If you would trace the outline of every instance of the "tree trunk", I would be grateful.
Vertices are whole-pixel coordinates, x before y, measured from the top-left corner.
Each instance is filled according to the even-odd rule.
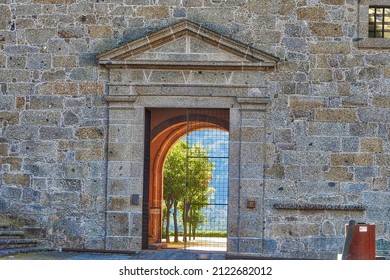
[[[191,235],[192,231],[192,224],[193,223],[189,222],[189,230],[188,228],[189,236],[189,240],[192,240],[192,233]]]
[[[174,222],[174,242],[179,242],[178,235],[178,224],[177,211],[178,201],[175,201],[173,204],[174,210],[173,214]]]
[[[196,227],[194,224],[192,227],[192,232],[193,240],[195,240],[196,231]]]
[[[167,211],[166,218],[166,226],[165,231],[166,243],[169,243],[170,241],[169,235],[170,219],[170,213],[172,206],[172,202],[170,202],[166,201],[166,207]]]
[[[170,219],[170,215],[169,211],[167,215],[166,226],[165,232],[166,242],[169,243],[170,241],[169,235]]]
[[[184,231],[183,241],[186,242],[187,240],[187,225],[189,209],[189,204],[188,206],[186,202],[185,205],[183,212],[183,233]]]

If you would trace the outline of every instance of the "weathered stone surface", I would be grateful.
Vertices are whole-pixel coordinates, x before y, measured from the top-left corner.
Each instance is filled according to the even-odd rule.
[[[42,78],[43,81],[49,81],[64,80],[66,75],[66,72],[62,70],[57,70],[59,71],[48,71],[43,73]]]
[[[0,104],[0,110],[9,111],[13,109],[14,109],[15,105],[15,97],[13,96],[2,95],[1,97]],[[3,114],[4,118],[7,114],[8,116],[10,112],[4,112]]]
[[[31,180],[30,175],[28,174],[22,174],[10,173],[7,173],[3,174],[3,183],[7,185],[21,186],[26,187],[30,186]]]
[[[90,25],[89,28],[89,33],[91,37],[100,38],[110,38],[112,35],[112,27],[110,26],[91,25]]]
[[[68,139],[72,138],[73,134],[72,135],[72,130],[67,128],[53,127],[41,127],[39,130],[40,138],[44,140],[63,139]]]
[[[321,22],[312,22],[308,25],[312,33],[317,36],[337,37],[341,36],[342,34],[342,27],[340,24]]]
[[[382,152],[383,150],[383,140],[384,139],[376,137],[378,138],[362,138],[361,141],[361,151],[364,152]]]
[[[322,3],[329,5],[344,5],[346,2],[346,0],[321,0],[321,4]]]
[[[60,68],[64,67],[65,68],[76,67],[77,63],[77,61],[76,56],[53,56],[52,63],[53,63],[53,67]]]
[[[95,161],[102,160],[103,156],[103,153],[102,148],[92,148],[88,150],[77,150],[75,156],[76,160],[81,161]]]
[[[6,157],[0,157],[0,165],[5,164],[9,165],[11,171],[20,170],[22,165],[22,159],[18,157],[8,156]]]
[[[343,109],[317,109],[315,112],[315,120],[321,122],[356,122],[357,120],[357,114],[356,110],[345,108],[341,108]]]
[[[349,124],[344,123],[320,122],[311,122],[308,124],[307,133],[308,135],[312,135],[335,136],[333,135],[342,136],[348,136],[349,134]]]
[[[9,139],[28,140],[35,139],[38,137],[38,127],[34,126],[26,125],[16,125],[12,126],[7,126],[4,132],[4,136],[8,138]]]
[[[33,0],[33,3],[50,4],[71,4],[76,2],[76,0]]]
[[[1,196],[8,199],[13,200],[18,200],[20,199],[22,194],[22,190],[20,188],[10,187],[4,187],[2,188],[1,189]]]
[[[51,84],[51,90],[53,94],[66,95],[77,95],[78,93],[78,84],[73,82],[69,83],[56,82]]]
[[[385,193],[375,192],[364,192],[363,195],[363,203],[370,206],[377,206],[375,207],[382,206],[388,206],[388,202],[390,198],[390,194],[386,192]]]
[[[99,127],[85,127],[77,130],[75,134],[76,136],[77,137],[81,139],[102,139],[104,136],[104,132],[103,128]]]
[[[390,164],[390,154],[385,154],[379,153],[381,154],[376,154],[375,157],[376,161],[375,159],[375,165],[386,166]]]
[[[390,120],[390,108],[359,108],[358,111],[359,118],[363,123],[372,122],[378,122],[376,123],[385,122],[389,122]]]
[[[362,67],[359,73],[359,80],[365,80],[369,79],[369,80],[373,79],[377,79],[381,77],[382,73],[381,69],[379,69],[376,67],[364,67],[363,69]]]
[[[0,124],[1,122],[4,126],[5,124],[12,125],[19,124],[19,114],[15,112],[0,111]]]
[[[48,109],[54,110],[57,109],[62,109],[64,105],[63,104],[63,99],[62,97],[54,96],[32,96],[30,99],[30,108],[35,110]]]
[[[47,43],[49,39],[53,38],[56,34],[56,30],[54,29],[45,29],[41,28],[43,29],[26,29],[25,31],[26,35],[26,39],[33,45],[40,45],[45,44]]]
[[[282,15],[289,16],[294,10],[296,6],[296,4],[294,0],[281,0],[280,3],[279,14]]]
[[[64,126],[65,125],[74,125],[78,123],[79,123],[79,117],[74,113],[70,111],[66,111],[63,115]]]
[[[32,69],[50,69],[51,65],[51,55],[45,54],[32,54],[28,56],[27,61],[27,68]]]
[[[2,15],[0,19],[0,30],[8,30],[10,26],[11,22],[11,11],[9,7],[5,5],[0,4],[0,14]]]
[[[303,7],[297,9],[297,18],[300,20],[318,21],[322,21],[326,19],[326,14],[327,16],[326,10],[322,7]]]
[[[146,18],[147,19],[155,19],[168,18],[169,16],[169,8],[165,6],[144,6],[146,7],[141,6],[137,8],[136,11],[137,16]]]
[[[352,181],[353,179],[353,173],[348,172],[348,168],[346,167],[331,167],[328,172],[324,172],[324,179],[330,181]]]
[[[1,157],[8,156],[8,152],[9,146],[7,143],[0,143],[0,155]]]
[[[52,188],[56,190],[57,191],[76,191],[80,192],[81,190],[81,180],[77,179],[57,179],[59,180],[55,180],[51,183],[53,183]]]
[[[5,68],[6,66],[7,57],[5,55],[1,54],[0,55],[0,68]]]
[[[70,74],[69,76],[71,80],[82,81],[86,81],[93,80],[95,77],[94,70],[90,68],[82,67],[78,68],[76,68],[72,69]]]
[[[110,236],[128,236],[129,232],[129,217],[127,213],[108,213],[107,217],[108,221],[108,230],[107,234]]]
[[[272,236],[283,236],[288,237],[309,236],[318,235],[320,230],[320,226],[315,224],[306,224],[305,228],[300,226],[301,225],[293,224],[276,224],[276,225],[272,227],[271,232]]]
[[[372,165],[373,161],[373,159],[372,154],[368,153],[342,153],[338,154],[332,154],[331,157],[331,162],[332,166],[354,166],[352,165],[361,166],[367,166]]]
[[[384,77],[388,79],[390,79],[390,67],[386,67],[384,70]]]
[[[272,178],[284,178],[285,174],[284,166],[282,165],[273,165],[273,166],[267,169],[266,170],[265,172],[266,176],[270,176]]]
[[[317,238],[314,238],[310,239],[308,246],[313,250],[327,251],[328,250],[337,251],[341,251],[345,242],[343,238],[339,237],[340,238],[334,237],[322,237]]]
[[[83,82],[85,83],[80,83],[80,94],[103,94],[104,92],[104,84],[100,82],[96,83],[90,82]]]
[[[322,42],[320,43],[313,43],[309,44],[309,52],[315,54],[346,54],[350,53],[351,49],[350,45],[348,43],[344,42]]]
[[[321,235],[326,237],[335,236],[336,236],[336,231],[334,223],[331,221],[327,220],[323,222],[321,226]]]
[[[340,151],[341,149],[341,139],[336,137],[296,137],[297,145],[296,143],[297,147],[298,150],[329,151]]]
[[[310,110],[316,108],[322,108],[326,106],[326,102],[325,99],[321,98],[314,97],[296,96],[293,96],[289,97],[289,105],[292,109],[297,110]]]
[[[1,184],[0,213],[12,213],[48,229],[48,238],[54,247],[140,250],[142,241],[142,206],[130,205],[131,194],[143,194],[146,107],[155,112],[163,108],[229,108],[230,157],[229,162],[229,206],[228,243],[233,253],[299,258],[333,258],[342,251],[345,221],[352,217],[377,224],[377,239],[388,240],[389,209],[387,196],[390,172],[389,139],[390,108],[389,89],[390,74],[388,49],[365,49],[366,41],[375,41],[374,47],[387,46],[386,39],[367,39],[367,9],[374,1],[362,0],[359,6],[352,0],[211,0],[163,0],[155,1],[127,0],[120,1],[28,0],[20,1],[0,0],[0,176]],[[146,52],[130,58],[131,51],[126,44],[118,60],[144,59],[159,60],[165,63],[194,60],[199,69],[171,68],[137,65],[132,69],[108,61],[107,67],[100,65],[98,54],[137,39],[143,42],[168,35],[156,45],[141,44]],[[216,64],[249,62],[253,54],[247,46],[280,58],[276,67],[252,70],[238,68],[226,70]],[[157,34],[151,33],[188,18],[200,26],[182,36],[170,37],[171,28]],[[297,200],[318,208],[278,209],[273,204],[286,205]],[[255,209],[246,209],[247,197],[257,202]],[[152,127],[159,125],[159,117],[153,116]],[[237,102],[237,97],[248,102],[250,106]],[[238,222],[252,226],[238,228]],[[208,29],[230,38],[216,36]],[[273,58],[264,53],[264,62]],[[202,69],[206,62],[211,69]],[[221,46],[225,39],[229,47]]]
[[[130,206],[130,198],[128,197],[111,197],[109,201],[108,208],[109,211],[128,211]]]
[[[375,96],[373,101],[373,105],[377,107],[390,107],[390,97],[381,97]]]
[[[26,111],[21,114],[21,123],[24,124],[39,125],[37,126],[51,125],[55,126],[60,125],[61,121],[61,114],[58,112],[33,111],[32,111]]]
[[[20,69],[24,69],[26,66],[26,58],[22,56],[9,56],[7,62],[7,66],[10,68]]]

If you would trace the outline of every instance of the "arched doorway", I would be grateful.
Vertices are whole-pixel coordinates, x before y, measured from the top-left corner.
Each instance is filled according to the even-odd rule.
[[[161,192],[161,164],[172,144],[184,135],[185,109],[170,109],[174,108],[213,108],[226,109],[226,117],[212,118],[213,115],[205,114],[196,123],[205,128],[225,127],[220,123],[225,123],[229,133],[229,165],[228,252],[250,252],[256,246],[260,249],[265,236],[264,171],[266,159],[267,139],[266,134],[269,116],[268,109],[271,103],[269,74],[276,69],[279,59],[272,55],[208,29],[204,25],[191,22],[185,20],[108,51],[98,56],[99,64],[107,68],[108,81],[105,99],[108,106],[107,173],[106,210],[104,214],[105,248],[109,250],[132,250],[136,251],[147,248],[149,242],[160,240]],[[257,202],[254,208],[247,209],[247,201]],[[156,222],[148,222],[155,218]],[[245,228],[250,223],[250,229]],[[253,220],[254,214],[258,219]]]
[[[150,118],[150,134],[147,141],[150,141],[149,179],[148,200],[147,214],[144,211],[144,225],[147,219],[147,225],[148,244],[157,243],[162,243],[162,224],[163,202],[163,173],[164,163],[171,148],[181,139],[185,136],[188,142],[196,142],[207,141],[209,145],[219,145],[218,141],[225,141],[224,148],[214,149],[208,156],[215,161],[218,168],[217,173],[225,172],[217,175],[222,176],[226,179],[218,182],[216,180],[213,184],[223,184],[223,187],[218,186],[220,196],[211,200],[205,213],[209,213],[209,221],[215,220],[215,212],[218,208],[220,213],[225,213],[227,218],[228,173],[228,147],[229,139],[228,135],[229,129],[229,110],[225,109],[149,109]],[[204,249],[209,244],[212,248],[218,246],[226,248],[226,241],[223,245],[218,239],[213,245],[209,238],[209,242],[199,242],[200,238],[197,243]],[[182,244],[186,247],[191,244],[189,242]],[[203,133],[195,133],[193,132],[208,131]],[[220,223],[225,223],[227,228],[227,221],[219,222]],[[191,162],[191,155],[187,158]],[[188,241],[185,236],[183,240]],[[220,169],[225,167],[225,171]]]

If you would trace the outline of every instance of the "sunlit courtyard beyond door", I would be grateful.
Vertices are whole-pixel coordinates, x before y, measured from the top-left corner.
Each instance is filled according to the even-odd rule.
[[[189,133],[172,146],[164,163],[163,176],[163,205],[162,228],[162,241],[166,243],[168,248],[179,248],[195,250],[226,251],[227,235],[228,178],[229,133],[221,129],[200,129]]]

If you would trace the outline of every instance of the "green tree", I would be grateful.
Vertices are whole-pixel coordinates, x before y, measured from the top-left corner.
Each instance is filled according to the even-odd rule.
[[[170,218],[172,207],[174,211],[175,235],[175,242],[178,242],[178,237],[176,233],[177,229],[177,208],[178,203],[184,198],[185,185],[186,179],[186,152],[187,146],[185,142],[181,141],[171,149],[165,162],[163,174],[164,176],[164,182],[163,197],[165,204],[166,211],[165,220],[166,224],[165,229],[166,242],[169,242],[169,238]]]
[[[167,242],[169,239],[170,213],[173,209],[173,217],[175,232],[173,241],[178,242],[178,210],[180,209],[185,238],[187,235],[187,229],[190,228],[190,234],[195,236],[195,231],[204,220],[201,210],[208,204],[214,192],[210,185],[212,178],[213,163],[209,160],[206,149],[198,144],[190,146],[183,140],[175,145],[169,153],[164,166],[164,188],[163,197],[167,213],[164,220]]]

